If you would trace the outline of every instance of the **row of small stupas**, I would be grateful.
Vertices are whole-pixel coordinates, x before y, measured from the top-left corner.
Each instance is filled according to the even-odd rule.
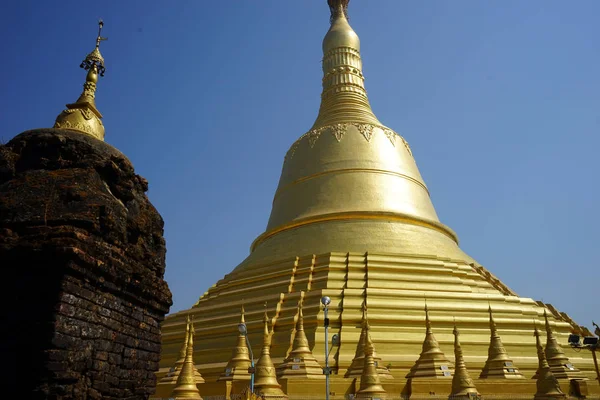
[[[263,345],[255,370],[254,394],[266,398],[287,398],[278,380],[309,379],[325,379],[323,369],[312,353],[304,330],[303,317],[303,295],[298,305],[295,327],[292,333],[293,346],[281,364],[275,367],[270,355],[272,333],[269,329],[269,320],[266,309],[263,320],[264,326]],[[448,360],[433,334],[428,308],[425,303],[426,332],[420,356],[406,376],[408,380],[442,378],[451,379],[451,396],[455,398],[472,398],[480,395],[465,363],[459,337],[459,328],[454,323],[454,363]],[[537,380],[536,399],[547,398],[566,398],[557,379],[585,379],[578,369],[571,364],[554,335],[545,312],[546,347],[542,346],[538,329],[534,327],[539,365],[533,379]],[[360,384],[354,398],[384,398],[388,395],[382,385],[382,380],[394,378],[377,355],[370,333],[366,307],[363,307],[362,330],[355,356],[344,377],[359,380]],[[185,339],[176,362],[167,375],[160,380],[159,385],[173,385],[172,398],[202,399],[197,385],[205,382],[193,362],[193,338],[195,333],[193,323],[188,317]],[[478,379],[525,379],[506,351],[497,330],[491,307],[489,307],[489,321],[491,334],[487,360]],[[218,382],[230,383],[222,387],[228,398],[232,395],[232,382],[242,383],[238,388],[249,394],[252,362],[245,335],[240,333],[230,359]],[[245,325],[244,310],[242,306],[241,323]]]

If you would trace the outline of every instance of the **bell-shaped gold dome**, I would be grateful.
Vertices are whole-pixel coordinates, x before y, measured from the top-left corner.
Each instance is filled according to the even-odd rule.
[[[462,259],[472,260],[459,249],[457,237],[451,229],[441,224],[431,201],[429,191],[420,174],[410,148],[405,139],[379,121],[371,109],[365,88],[358,36],[350,26],[346,17],[347,0],[330,0],[331,26],[323,42],[323,88],[319,113],[313,127],[292,145],[286,156],[267,229],[253,244],[250,259],[261,258],[277,253],[281,257],[288,248],[291,256],[305,252],[316,253],[350,248],[354,251],[399,252],[422,254],[439,254],[442,247],[446,254]],[[294,247],[288,246],[293,237]]]

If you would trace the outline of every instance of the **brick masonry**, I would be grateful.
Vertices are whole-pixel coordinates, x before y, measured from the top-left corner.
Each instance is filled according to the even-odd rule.
[[[22,133],[0,148],[0,271],[2,275],[0,350],[3,365],[1,394],[31,399],[147,399],[155,390],[155,374],[160,356],[160,324],[172,303],[171,294],[164,279],[166,249],[163,234],[163,220],[146,196],[148,185],[145,179],[135,174],[133,167],[125,156],[105,143],[79,133],[62,130],[44,129]]]

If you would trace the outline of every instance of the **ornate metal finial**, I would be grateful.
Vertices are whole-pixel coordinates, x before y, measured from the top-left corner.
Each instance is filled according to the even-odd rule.
[[[108,40],[101,36],[101,31],[104,24],[100,19],[95,49],[87,55],[80,65],[80,67],[88,71],[84,85],[84,90],[75,103],[67,104],[67,109],[57,116],[54,126],[54,128],[76,131],[90,135],[100,140],[104,140],[105,129],[101,121],[102,115],[96,108],[95,101],[96,86],[98,81],[98,76],[103,76],[105,71],[104,60],[99,50],[100,41]]]
[[[85,58],[80,65],[80,67],[86,70],[89,70],[95,66],[100,76],[104,76],[105,71],[104,60],[99,50],[100,43],[109,39],[106,37],[102,37],[101,32],[104,24],[101,18],[98,23],[99,26],[95,49],[90,53]]]
[[[348,12],[347,14],[348,5],[350,0],[328,0],[328,4],[330,9],[331,15],[330,20],[331,24],[340,14],[340,10],[347,19],[348,17]]]

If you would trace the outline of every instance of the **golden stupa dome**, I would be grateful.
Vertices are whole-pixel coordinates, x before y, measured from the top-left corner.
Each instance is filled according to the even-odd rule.
[[[472,260],[458,248],[458,240],[454,232],[440,222],[409,146],[405,139],[379,121],[371,109],[365,88],[359,38],[348,22],[345,11],[350,0],[328,0],[331,11],[331,26],[323,42],[323,89],[319,113],[312,128],[295,142],[287,152],[266,231],[255,240],[249,260],[267,257],[272,253],[282,257],[287,248],[294,253],[349,249],[353,251],[369,251],[438,254],[441,248],[459,259]]]

